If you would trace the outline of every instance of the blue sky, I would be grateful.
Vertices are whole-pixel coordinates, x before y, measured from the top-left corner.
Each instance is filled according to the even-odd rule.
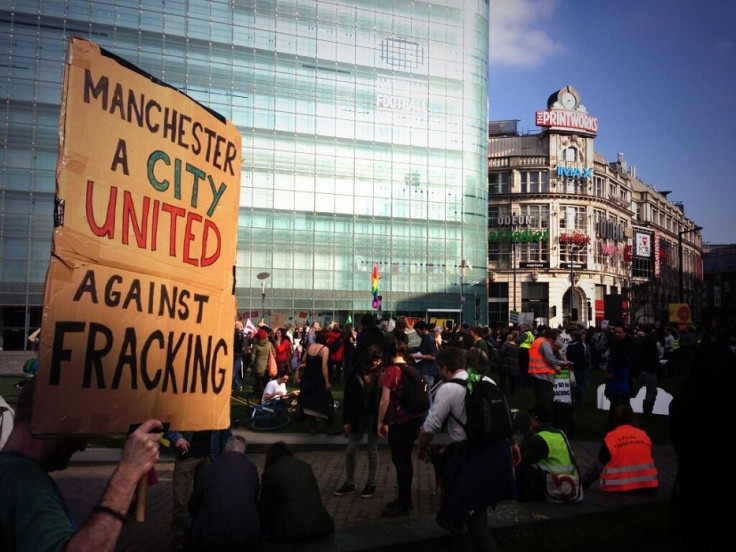
[[[489,100],[491,120],[518,119],[521,132],[537,132],[533,113],[546,107],[547,96],[568,84],[576,88],[589,114],[598,118],[599,127],[594,149],[612,162],[621,151],[628,165],[636,168],[636,177],[660,191],[672,190],[667,199],[684,203],[685,215],[702,228],[704,243],[736,243],[736,0],[491,0]]]

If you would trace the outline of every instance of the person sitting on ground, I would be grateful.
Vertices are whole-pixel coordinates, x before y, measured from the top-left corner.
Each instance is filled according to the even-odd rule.
[[[323,504],[318,484],[310,464],[294,456],[288,446],[282,440],[272,444],[266,454],[264,469],[261,478],[261,494],[259,504],[259,509],[263,535],[270,540],[276,542],[299,542],[324,536],[334,533],[334,521]]]
[[[227,441],[221,455],[215,462],[204,467],[195,482],[194,490],[188,502],[188,512],[191,518],[187,535],[185,550],[196,551],[201,550],[218,551],[242,550],[255,546],[260,536],[260,524],[258,512],[259,479],[257,469],[253,463],[245,456],[246,441],[242,436],[233,435]]]
[[[626,403],[615,407],[614,416],[615,428],[606,434],[597,459],[586,471],[583,477],[583,487],[587,489],[600,475],[600,490],[608,492],[628,491],[658,487],[658,472],[653,459],[651,440],[645,431],[636,427],[632,407]]]
[[[553,411],[547,405],[537,405],[530,410],[530,431],[523,436],[520,443],[521,461],[516,469],[517,500],[522,501],[540,500],[555,503],[571,503],[580,502],[583,498],[583,492],[580,480],[580,473],[576,464],[573,452],[563,431],[556,429],[552,426]]]
[[[162,430],[161,421],[149,419],[127,437],[120,461],[110,477],[101,498],[86,521],[79,527],[69,511],[57,485],[47,472],[65,470],[74,452],[86,449],[87,438],[81,436],[69,435],[37,436],[31,432],[32,415],[36,381],[35,376],[23,387],[18,400],[13,429],[0,455],[0,550],[67,551],[114,551],[123,526],[128,519],[127,512],[139,480],[153,468],[159,456],[159,433],[151,433]]]
[[[287,389],[286,384],[289,379],[289,368],[285,367],[280,368],[276,378],[269,381],[266,385],[261,400],[261,404],[275,398],[287,398],[290,394]]]

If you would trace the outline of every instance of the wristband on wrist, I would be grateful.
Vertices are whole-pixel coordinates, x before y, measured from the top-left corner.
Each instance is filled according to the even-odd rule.
[[[115,518],[125,524],[128,520],[127,515],[119,511],[109,507],[102,505],[98,504],[92,508],[93,512],[106,514]]]

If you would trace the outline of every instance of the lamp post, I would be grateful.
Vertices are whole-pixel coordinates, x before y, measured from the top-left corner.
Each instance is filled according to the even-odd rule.
[[[477,280],[468,285],[474,287],[474,300],[473,304],[474,320],[474,326],[478,326],[478,316],[479,312],[478,311],[479,307],[477,299],[477,291],[476,287],[481,285],[485,285],[485,281]]]
[[[270,277],[270,273],[266,272],[262,272],[257,274],[257,279],[261,281],[261,289],[262,287],[261,296],[261,317],[266,324],[265,315],[265,294],[266,296],[265,287],[265,280]]]
[[[463,321],[465,297],[464,294],[464,285],[463,281],[466,264],[466,260],[462,258],[460,268],[460,277],[459,275],[460,282],[460,303],[459,324],[462,324]]]
[[[516,301],[517,300],[516,289],[517,282],[516,278],[517,274],[516,265],[516,242],[513,238],[513,232],[510,244],[511,246],[511,258],[513,277],[513,304],[511,310],[516,313]]]
[[[573,317],[575,294],[574,261],[576,253],[581,253],[586,250],[587,244],[583,243],[576,251],[574,242],[569,244],[570,252],[570,304],[569,323],[573,323]],[[582,309],[582,297],[581,299],[580,311]],[[581,266],[585,267],[586,263],[584,261]],[[582,314],[578,311],[578,318]]]
[[[683,271],[683,247],[682,238],[685,234],[694,232],[698,232],[704,229],[700,226],[695,226],[694,228],[682,230],[678,232],[678,252],[679,274],[679,299],[680,303],[684,303],[684,294]]]

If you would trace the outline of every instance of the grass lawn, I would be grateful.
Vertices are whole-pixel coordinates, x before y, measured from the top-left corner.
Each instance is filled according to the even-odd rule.
[[[575,413],[573,441],[599,441],[603,438],[608,412],[596,409],[596,389],[603,381],[603,373],[594,369],[591,374],[591,381],[582,413]],[[670,444],[668,416],[655,415],[650,418],[637,415],[637,424],[648,433],[655,444]],[[515,394],[509,397],[510,406],[519,410],[518,419],[519,429],[523,432],[528,428],[529,422],[528,410],[533,406],[533,394],[531,389],[517,387]],[[16,404],[19,391],[15,386],[24,376],[0,376],[0,394],[12,407]],[[334,427],[339,429],[341,425],[344,381],[333,387],[333,395],[339,405],[335,414]],[[248,418],[247,407],[235,400],[231,400],[231,419],[243,425]],[[309,420],[298,420],[293,422],[277,432],[309,432]],[[243,391],[235,393],[236,397],[253,399],[252,377],[248,376],[243,381]],[[668,378],[659,386],[672,394],[679,384],[678,379]],[[290,381],[288,385],[289,390],[299,388]],[[119,442],[113,439],[111,443]]]

